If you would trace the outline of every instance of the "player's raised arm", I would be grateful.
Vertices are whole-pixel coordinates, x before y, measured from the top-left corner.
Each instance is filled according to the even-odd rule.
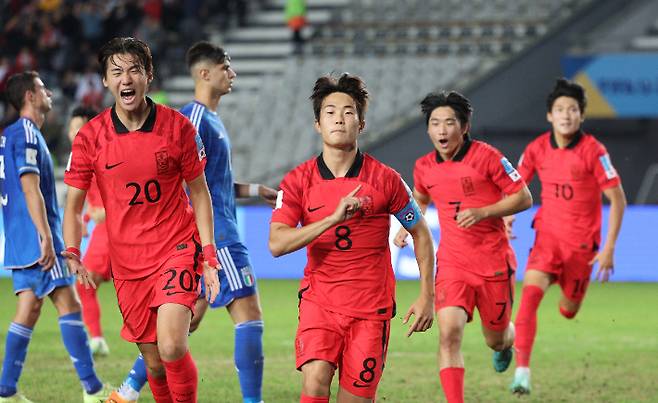
[[[82,236],[82,212],[86,196],[86,191],[72,186],[68,186],[66,202],[63,220],[63,236],[66,249],[62,254],[67,260],[67,264],[71,273],[77,275],[79,282],[85,285],[85,287],[90,287],[96,288],[96,285],[92,279],[90,274],[82,264],[81,261],[80,245]]]
[[[609,221],[607,234],[603,249],[597,253],[591,262],[593,264],[598,261],[599,265],[596,274],[596,279],[602,282],[608,281],[610,275],[614,273],[614,251],[616,242],[619,234],[624,213],[627,203],[624,191],[621,184],[620,185],[603,190],[603,193],[610,202]]]
[[[278,222],[272,222],[270,226],[270,233],[268,246],[273,256],[278,257],[299,250],[307,245],[319,236],[325,231],[333,226],[349,219],[360,209],[361,202],[356,194],[362,186],[360,185],[340,200],[336,209],[332,214],[318,221],[308,225],[300,227],[292,227],[286,224]]]
[[[429,195],[419,192],[415,187],[413,190],[413,196],[417,203],[421,211],[424,215],[428,207],[431,202],[431,199]],[[393,241],[395,245],[401,248],[408,246],[407,238],[410,233],[402,226],[400,228]]]

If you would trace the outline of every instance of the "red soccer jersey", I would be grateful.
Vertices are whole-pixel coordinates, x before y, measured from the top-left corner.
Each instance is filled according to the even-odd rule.
[[[389,245],[390,215],[405,211],[411,201],[410,192],[397,172],[368,155],[359,152],[353,165],[343,178],[335,178],[322,159],[322,155],[304,162],[286,175],[281,183],[277,206],[273,212],[272,220],[295,228],[297,224],[308,225],[325,218],[334,212],[340,200],[358,186],[362,186],[356,196],[362,198],[362,209],[352,218],[331,228],[307,245],[307,264],[300,286],[300,296],[318,304],[327,310],[362,319],[389,319],[394,315],[395,279],[392,268]]]
[[[522,189],[525,184],[518,173],[508,161],[497,149],[483,142],[468,139],[452,160],[444,161],[437,151],[433,151],[418,159],[414,169],[414,185],[417,192],[430,196],[437,208],[441,232],[440,242],[437,253],[437,268],[448,267],[466,270],[485,277],[490,277],[506,275],[508,267],[514,268],[515,264],[509,257],[513,253],[506,235],[502,218],[488,218],[466,229],[457,227],[456,215],[459,211],[486,206],[500,201],[504,194],[513,194]]]
[[[560,149],[551,132],[546,132],[530,143],[526,148],[519,162],[519,172],[528,183],[537,172],[541,185],[541,205],[535,217],[534,226],[535,230],[549,232],[577,248],[596,250],[600,242],[602,201],[601,194],[602,190],[618,186],[621,182],[604,146],[591,135],[580,132],[566,148]]]
[[[92,180],[86,196],[86,201],[90,207],[97,208],[103,208],[102,198],[101,197],[97,182],[94,175]]]
[[[154,104],[148,99],[152,109],[142,128],[131,132],[122,124],[113,108],[105,110],[82,128],[74,140],[69,166],[65,174],[65,183],[76,188],[88,190],[95,176],[106,212],[113,277],[122,280],[142,278],[155,272],[177,247],[194,247],[191,240],[197,233],[194,214],[182,184],[182,180],[189,181],[203,174],[205,156],[202,144],[189,120],[176,111],[164,106]]]

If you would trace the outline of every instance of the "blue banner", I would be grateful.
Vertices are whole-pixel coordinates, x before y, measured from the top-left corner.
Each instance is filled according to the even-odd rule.
[[[562,67],[566,76],[582,85],[587,90],[588,104],[586,112],[587,117],[607,118],[620,117],[628,118],[651,117],[658,116],[658,54],[652,53],[623,53],[621,54],[610,54],[579,56],[565,56],[562,60]]]
[[[615,249],[615,271],[611,281],[632,281],[651,282],[658,281],[658,248],[656,247],[655,232],[658,227],[658,206],[638,206],[628,206],[625,214],[622,229]],[[273,279],[293,279],[302,277],[306,262],[306,253],[305,249],[277,258],[272,257],[268,249],[269,223],[272,210],[263,206],[250,206],[238,208],[239,231],[249,250],[254,269],[258,277]],[[529,210],[518,214],[514,227],[516,238],[512,241],[517,257],[519,268],[517,272],[517,279],[522,280],[529,251],[534,241],[534,231],[529,227],[536,210],[536,206]],[[398,279],[418,279],[418,270],[411,246],[402,250],[392,245],[391,252],[394,269]],[[440,232],[436,211],[430,207],[426,216],[436,244],[440,238]],[[608,211],[606,206],[603,213],[603,240],[607,230]],[[0,213],[0,244],[4,241]],[[393,219],[393,234],[399,227],[397,221]],[[0,275],[9,275],[8,271],[0,269]],[[4,248],[0,248],[0,265],[3,252]]]

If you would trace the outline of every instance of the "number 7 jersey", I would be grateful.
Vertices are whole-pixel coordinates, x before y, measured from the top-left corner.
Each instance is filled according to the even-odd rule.
[[[190,181],[203,174],[205,158],[203,146],[192,124],[180,113],[167,107],[155,104],[147,98],[151,109],[147,119],[141,128],[136,131],[128,131],[119,119],[114,108],[108,108],[84,126],[75,138],[64,180],[66,184],[87,191],[95,177],[105,207],[113,278],[127,280],[140,278],[153,274],[176,249],[193,248],[192,237],[198,238],[194,214],[182,184],[183,180]]]
[[[481,141],[474,141],[467,138],[461,148],[451,160],[444,161],[437,151],[433,151],[418,159],[414,169],[414,187],[417,192],[430,196],[437,209],[439,219],[441,234],[437,255],[437,270],[447,267],[468,271],[484,277],[506,276],[509,268],[515,268],[513,253],[505,232],[502,218],[493,217],[484,219],[469,228],[458,228],[456,217],[459,212],[472,208],[478,208],[493,204],[501,200],[505,194],[514,194],[526,186],[520,175],[503,155],[495,148]]]
[[[358,318],[387,320],[394,316],[395,279],[392,267],[389,246],[390,214],[395,215],[403,224],[410,228],[419,220],[418,210],[409,190],[397,172],[368,155],[358,152],[355,161],[345,177],[335,178],[324,162],[322,156],[306,161],[287,174],[281,183],[277,204],[272,215],[272,222],[282,223],[294,228],[300,223],[306,226],[332,215],[341,199],[361,185],[355,196],[361,198],[361,209],[352,218],[332,227],[307,245],[307,262],[300,288],[299,296],[314,302],[327,310]]]

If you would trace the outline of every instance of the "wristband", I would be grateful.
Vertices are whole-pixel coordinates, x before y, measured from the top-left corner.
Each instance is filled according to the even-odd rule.
[[[249,184],[248,193],[249,197],[258,197],[259,195],[259,189],[260,185],[258,184]]]
[[[73,247],[69,247],[67,248],[66,248],[65,252],[72,255],[79,261],[81,260],[81,252],[79,248]]]
[[[203,253],[204,259],[208,264],[209,266],[214,267],[218,266],[219,264],[217,256],[217,252],[216,248],[214,244],[208,244],[203,247]]]

